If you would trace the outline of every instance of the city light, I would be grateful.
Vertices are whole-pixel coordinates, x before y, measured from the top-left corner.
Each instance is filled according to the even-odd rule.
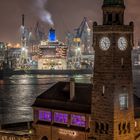
[[[59,129],[59,133],[64,135],[73,136],[73,137],[77,136],[77,135],[76,131],[74,131],[63,129]]]

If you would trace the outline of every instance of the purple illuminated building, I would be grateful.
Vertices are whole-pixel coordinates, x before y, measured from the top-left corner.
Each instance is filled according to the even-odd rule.
[[[72,79],[70,82],[59,82],[55,84],[50,88],[43,93],[39,95],[33,105],[34,109],[34,127],[36,131],[36,135],[34,136],[34,140],[44,140],[44,135],[46,138],[45,140],[85,140],[89,132],[90,128],[90,124],[91,104],[91,98],[92,84],[79,83],[75,83]]]

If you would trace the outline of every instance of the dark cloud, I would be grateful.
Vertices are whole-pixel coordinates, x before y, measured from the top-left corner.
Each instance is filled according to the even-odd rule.
[[[102,4],[102,0],[48,0],[46,7],[47,11],[49,11],[52,15],[52,17],[54,21],[54,25],[57,30],[57,32],[58,38],[63,39],[66,32],[69,31],[73,32],[74,29],[78,27],[83,18],[84,17],[88,17],[89,20],[96,21],[101,24],[102,18],[102,12],[101,8]],[[0,41],[13,42],[17,41],[19,42],[20,41],[19,34],[19,29],[21,22],[21,16],[24,12],[25,15],[26,21],[26,26],[34,28],[36,21],[40,21],[40,19],[38,16],[38,10],[35,3],[35,0],[1,0],[0,9]],[[134,21],[135,23],[135,38],[136,40],[140,38],[139,31],[140,33],[139,25],[140,27],[140,14],[139,10],[140,2],[139,0],[126,0],[125,3],[126,3],[125,22],[129,24],[129,21]],[[43,23],[47,32],[49,26],[47,23]]]

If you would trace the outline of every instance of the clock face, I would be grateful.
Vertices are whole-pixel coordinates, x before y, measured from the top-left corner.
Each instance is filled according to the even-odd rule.
[[[110,45],[110,41],[108,37],[102,37],[100,41],[100,48],[105,51],[109,49]]]
[[[127,41],[125,37],[120,37],[118,40],[118,48],[123,51],[124,50],[127,48]]]

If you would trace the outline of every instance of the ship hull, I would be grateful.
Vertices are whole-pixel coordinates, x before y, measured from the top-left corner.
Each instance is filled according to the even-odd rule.
[[[17,75],[28,74],[32,74],[39,75],[37,74],[42,75],[77,75],[81,74],[79,75],[86,74],[92,74],[93,72],[93,70],[91,69],[84,69],[80,70],[21,70],[13,71],[13,75]]]

